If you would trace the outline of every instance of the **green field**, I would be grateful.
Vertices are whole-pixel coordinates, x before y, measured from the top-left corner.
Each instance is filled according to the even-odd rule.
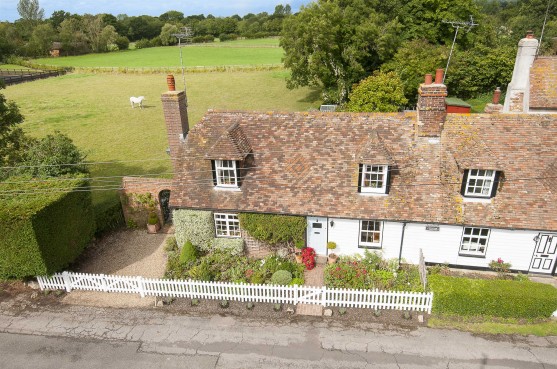
[[[79,147],[87,153],[87,161],[125,161],[120,163],[91,165],[92,177],[160,173],[169,173],[172,165],[165,152],[167,145],[160,95],[166,90],[166,75],[156,74],[139,75],[119,74],[74,74],[11,86],[3,91],[7,98],[16,102],[25,117],[24,130],[34,136],[40,137],[57,130],[69,135]],[[196,73],[186,75],[190,123],[195,124],[208,109],[303,111],[319,105],[319,92],[308,89],[287,90],[285,86],[285,79],[288,74],[284,71],[250,71],[252,72]],[[96,210],[101,211],[117,201],[116,192],[98,190],[93,193]],[[129,96],[145,96],[144,109],[132,109],[129,102]],[[96,181],[93,185],[118,185],[120,179],[104,179]],[[178,88],[182,86],[181,76],[176,76]]]
[[[257,65],[280,64],[283,53],[283,49],[278,47],[278,39],[260,39],[256,40],[244,40],[219,43],[196,45],[189,45],[182,48],[184,65],[188,67],[203,66],[244,65]],[[151,67],[180,67],[180,49],[175,46],[128,50],[107,53],[53,58],[43,58],[32,61],[39,64],[63,67],[128,67],[132,68]]]

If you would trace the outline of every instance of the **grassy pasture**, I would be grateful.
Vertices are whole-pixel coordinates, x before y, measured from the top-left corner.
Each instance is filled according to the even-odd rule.
[[[243,40],[209,44],[193,45],[188,45],[182,48],[184,65],[189,67],[200,66],[245,65],[280,64],[283,53],[282,48],[269,46],[278,46],[278,39],[263,39],[259,40]],[[128,67],[132,68],[149,67],[180,67],[180,52],[178,47],[174,46],[137,49],[98,54],[89,54],[85,55],[54,58],[41,58],[33,61],[40,64],[62,67]]]
[[[25,118],[23,125],[24,130],[34,136],[40,137],[57,130],[67,134],[87,153],[87,161],[127,161],[122,163],[91,165],[92,177],[160,173],[170,173],[171,163],[165,152],[167,145],[160,95],[166,90],[166,75],[156,74],[141,75],[83,74],[74,74],[10,86],[3,91],[7,98],[16,102]],[[319,92],[308,89],[287,90],[284,81],[288,72],[282,71],[251,72],[197,73],[186,75],[190,125],[195,124],[208,109],[230,110],[289,111],[303,111],[319,105]],[[117,201],[116,191],[93,191],[93,198],[96,211],[102,211]],[[129,102],[129,96],[145,95],[144,109],[132,109]],[[92,186],[119,185],[120,178],[96,180]],[[182,87],[182,78],[177,76],[177,88]]]

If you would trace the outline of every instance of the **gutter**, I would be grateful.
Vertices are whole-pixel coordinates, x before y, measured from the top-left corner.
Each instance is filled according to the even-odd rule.
[[[404,242],[405,229],[407,222],[403,222],[403,226],[402,231],[400,245],[399,257],[398,259],[399,265],[400,265],[402,257],[403,242]]]

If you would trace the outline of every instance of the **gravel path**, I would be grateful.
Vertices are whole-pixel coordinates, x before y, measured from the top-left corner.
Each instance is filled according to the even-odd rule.
[[[70,268],[72,271],[97,274],[108,274],[132,276],[141,276],[149,278],[161,278],[164,274],[166,263],[166,256],[164,250],[165,239],[170,235],[166,233],[148,234],[144,229],[139,230],[124,230],[115,232],[95,242],[89,246],[76,264]],[[126,294],[80,291],[73,291],[64,297],[63,302],[70,304],[94,306],[119,307],[147,306],[154,304],[154,298],[143,298],[135,294]]]

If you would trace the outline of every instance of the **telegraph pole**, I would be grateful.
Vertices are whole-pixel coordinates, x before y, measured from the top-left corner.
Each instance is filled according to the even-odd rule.
[[[450,52],[445,71],[443,78],[443,84],[445,80],[445,79],[447,75],[449,66],[457,36],[460,28],[466,28],[466,32],[469,32],[473,27],[478,25],[478,24],[474,22],[473,17],[474,16],[470,15],[470,19],[468,22],[450,21],[443,20],[443,23],[451,24],[455,29],[455,33]]]

